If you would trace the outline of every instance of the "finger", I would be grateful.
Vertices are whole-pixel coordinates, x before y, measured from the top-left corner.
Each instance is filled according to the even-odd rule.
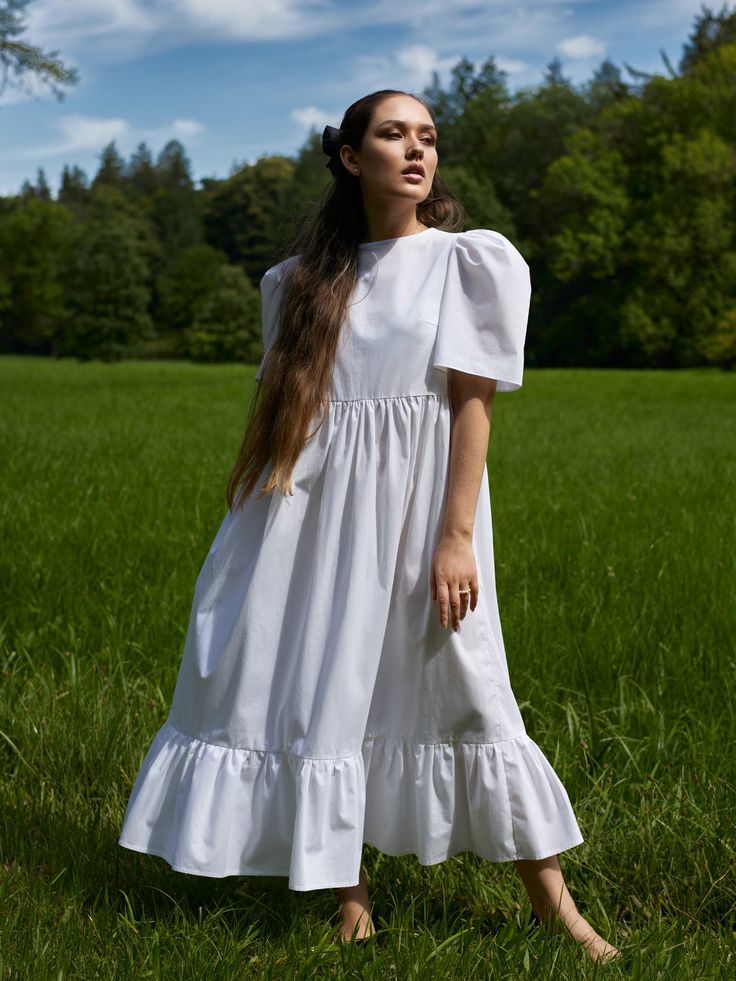
[[[445,629],[448,625],[449,613],[449,591],[446,583],[440,583],[438,587],[439,613],[441,626]]]
[[[460,601],[459,586],[456,582],[450,585],[450,603],[452,624],[455,631],[459,629],[461,603]]]
[[[470,599],[470,593],[464,592],[460,592],[460,601],[461,605],[460,610],[460,619],[464,619],[469,607]]]
[[[477,577],[473,577],[470,581],[471,594],[470,595],[470,609],[474,612],[478,604],[479,586]]]

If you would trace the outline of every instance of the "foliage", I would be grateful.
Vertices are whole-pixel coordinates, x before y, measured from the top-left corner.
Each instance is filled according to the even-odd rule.
[[[0,95],[9,86],[30,94],[34,88],[26,83],[28,76],[49,87],[60,101],[65,94],[61,86],[76,84],[78,77],[77,69],[68,69],[58,56],[58,51],[44,52],[38,47],[20,39],[25,31],[24,17],[29,0],[0,0]]]
[[[66,311],[68,300],[63,281],[63,268],[70,249],[73,233],[73,221],[67,210],[60,204],[32,198],[11,211],[0,222],[0,351],[45,354],[51,353],[56,326]]]
[[[294,168],[293,162],[283,156],[272,156],[260,159],[252,165],[240,166],[227,180],[211,183],[205,195],[204,222],[208,241],[224,252],[230,262],[240,264],[252,279],[261,278],[274,252],[281,224],[286,218],[288,188],[291,182]]]
[[[123,357],[129,348],[154,335],[154,327],[147,310],[149,301],[148,270],[138,248],[134,220],[123,211],[121,199],[112,189],[103,187],[92,196],[86,220],[79,228],[65,273],[68,296],[67,314],[56,338],[56,354],[73,355],[81,359],[117,360]]]
[[[223,264],[218,269],[216,282],[195,308],[192,325],[184,333],[184,351],[194,361],[253,361],[257,359],[259,349],[260,327],[259,294],[240,267]]]
[[[627,78],[610,60],[604,60],[585,84],[571,84],[558,57],[550,60],[540,84],[513,93],[492,54],[477,67],[465,57],[458,60],[444,89],[436,72],[425,92],[437,119],[440,173],[464,204],[467,227],[492,227],[511,239],[531,265],[533,291],[526,349],[527,364],[636,367],[734,366],[736,282],[736,11],[725,6],[718,12],[701,7],[676,70],[663,53],[667,74],[641,72],[626,63]],[[118,357],[147,355],[260,361],[263,344],[252,320],[259,301],[253,286],[277,259],[293,225],[308,220],[329,183],[319,133],[312,130],[296,156],[269,155],[250,163],[235,163],[227,179],[204,178],[196,188],[184,146],[173,139],[156,155],[142,142],[126,162],[112,142],[104,147],[92,181],[77,167],[65,167],[55,202],[42,167],[17,195],[0,201],[0,347],[13,352],[59,353],[91,344],[87,357],[98,356],[99,323]],[[107,300],[96,310],[83,305],[100,301],[101,266],[118,264],[116,290],[133,301],[127,312]],[[92,215],[94,198],[103,190],[117,195],[104,229]],[[98,280],[94,288],[81,282],[87,268]],[[76,271],[69,278],[60,275],[67,258]],[[80,244],[72,249],[65,240],[72,231]],[[82,320],[76,329],[70,322],[71,311]]]

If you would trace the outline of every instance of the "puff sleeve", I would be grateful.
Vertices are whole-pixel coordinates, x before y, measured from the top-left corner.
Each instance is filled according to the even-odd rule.
[[[279,306],[282,292],[281,287],[286,272],[298,257],[292,256],[267,270],[260,281],[261,323],[264,353],[255,376],[256,382],[261,380],[266,357],[275,341],[279,330]]]
[[[522,386],[524,350],[531,294],[530,268],[514,245],[500,233],[485,228],[459,232],[451,248],[440,304],[436,340],[432,364],[441,370],[449,368],[497,380],[496,391],[515,391]]]

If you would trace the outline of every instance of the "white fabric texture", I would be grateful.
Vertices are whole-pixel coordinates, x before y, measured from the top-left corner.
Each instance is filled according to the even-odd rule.
[[[187,636],[170,709],[142,762],[130,795],[119,841],[126,848],[161,856],[176,870],[207,876],[284,875],[294,891],[356,885],[364,841],[391,855],[414,853],[422,864],[434,864],[467,849],[494,862],[548,857],[584,841],[563,784],[542,752],[527,733],[510,684],[496,594],[488,469],[484,469],[472,533],[480,591],[478,606],[463,619],[458,633],[439,625],[438,605],[431,600],[430,573],[446,500],[451,422],[447,368],[497,379],[499,392],[520,388],[530,293],[529,267],[516,248],[502,234],[485,228],[456,233],[431,228],[418,234],[360,245],[358,280],[340,338],[325,421],[303,448],[292,476],[294,495],[255,498],[266,473],[242,509],[226,513],[196,581]],[[264,364],[278,332],[278,298],[294,256],[268,270],[261,282]]]

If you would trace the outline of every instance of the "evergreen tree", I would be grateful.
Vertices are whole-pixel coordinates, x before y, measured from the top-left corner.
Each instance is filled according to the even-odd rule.
[[[79,234],[66,271],[69,311],[59,343],[59,352],[82,359],[119,360],[144,340],[156,336],[148,313],[149,289],[147,285],[148,271],[138,249],[135,227],[122,208],[119,195],[101,186],[92,195],[88,212]]]
[[[43,168],[38,168],[35,185],[27,180],[23,182],[20,193],[21,200],[26,201],[32,200],[51,201],[52,195],[46,177],[45,172]]]
[[[150,150],[145,142],[140,142],[136,150],[131,156],[127,169],[130,185],[138,197],[150,197],[157,191],[159,180],[156,167]]]
[[[104,147],[100,155],[100,165],[92,183],[93,189],[103,185],[123,190],[126,184],[126,167],[125,162],[118,151],[114,139]]]
[[[191,165],[180,141],[172,140],[167,143],[158,156],[155,167],[155,180],[157,189],[147,202],[149,216],[156,230],[164,256],[173,256],[192,245],[201,242],[203,235],[201,198],[196,192],[191,176]]]
[[[37,170],[37,177],[35,190],[37,199],[45,201],[52,201],[52,195],[48,184],[44,169],[40,167]]]
[[[622,79],[621,69],[606,58],[595,72],[591,81],[584,86],[584,93],[594,116],[598,116],[607,106],[614,105],[632,94],[632,86]],[[595,120],[591,118],[591,125],[595,125]]]
[[[729,10],[728,5],[724,3],[720,11],[715,13],[705,5],[701,3],[701,12],[697,17],[687,43],[684,45],[679,67],[682,74],[692,74],[696,65],[708,55],[726,44],[736,44],[736,10]]]
[[[87,176],[83,169],[75,165],[71,167],[64,165],[57,198],[58,202],[62,204],[78,219],[82,217],[88,201],[89,195],[88,181]]]
[[[65,313],[65,292],[62,280],[62,269],[68,255],[73,233],[73,222],[65,208],[59,204],[32,197],[12,209],[0,222],[0,351],[6,353],[51,354],[54,350],[56,333]]]
[[[155,167],[158,185],[163,188],[170,191],[184,191],[190,194],[194,188],[191,176],[191,165],[183,145],[177,139],[169,141],[162,149],[157,158]]]
[[[25,84],[26,75],[34,77],[43,84],[48,86],[60,101],[65,97],[61,86],[76,84],[78,77],[77,69],[68,69],[58,57],[59,51],[44,52],[38,47],[30,44],[27,40],[20,40],[26,29],[24,19],[29,0],[0,0],[0,95],[8,85],[28,94],[33,94],[32,87]]]

